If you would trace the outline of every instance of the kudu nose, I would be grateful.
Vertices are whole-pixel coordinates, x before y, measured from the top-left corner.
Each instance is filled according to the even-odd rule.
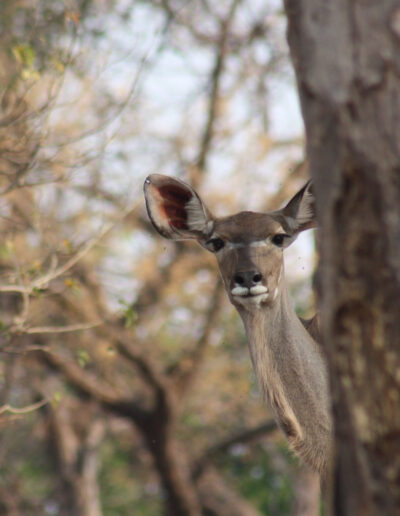
[[[241,271],[243,272],[238,272],[234,275],[233,280],[235,285],[238,286],[250,288],[257,285],[261,283],[262,277],[261,273],[257,271]]]

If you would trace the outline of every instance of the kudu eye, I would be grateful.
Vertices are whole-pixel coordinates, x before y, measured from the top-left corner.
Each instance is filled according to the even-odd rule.
[[[223,248],[225,244],[223,240],[220,238],[214,238],[210,240],[205,243],[209,246],[210,246],[211,250],[215,252],[216,252]]]
[[[272,243],[277,246],[281,248],[286,238],[290,236],[282,233],[277,233],[279,234],[275,234],[272,238]]]

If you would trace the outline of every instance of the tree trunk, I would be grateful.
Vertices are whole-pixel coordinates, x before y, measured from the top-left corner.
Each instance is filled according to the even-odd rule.
[[[330,368],[337,458],[334,477],[333,512],[342,515],[400,515],[400,320],[399,316],[400,284],[400,0],[285,0],[290,48],[296,72],[306,129],[308,158],[317,198],[317,210],[321,232],[321,266],[319,272],[324,341]]]
[[[86,411],[83,416],[80,405],[69,404],[65,401],[49,413],[50,419],[49,430],[55,450],[60,476],[63,482],[64,493],[64,507],[65,513],[83,516],[103,516],[100,501],[100,491],[98,482],[99,464],[98,449],[104,436],[105,430],[104,421],[96,416],[95,406],[86,405]]]
[[[198,496],[191,478],[186,458],[183,451],[179,446],[174,437],[173,424],[160,410],[158,416],[156,411],[141,429],[143,436],[147,443],[148,448],[153,457],[154,463],[160,476],[160,478],[166,497],[165,502],[166,514],[169,516],[200,516],[201,512]],[[172,419],[172,413],[170,415]]]
[[[80,504],[82,516],[103,516],[100,500],[100,488],[98,480],[100,466],[99,453],[98,449],[103,439],[105,431],[104,420],[98,419],[93,422],[89,428],[80,455],[80,475],[81,479],[77,488]]]
[[[291,515],[294,516],[319,516],[320,512],[320,486],[319,475],[311,470],[306,466],[302,465],[299,469],[294,484],[294,489],[295,493],[293,509]]]

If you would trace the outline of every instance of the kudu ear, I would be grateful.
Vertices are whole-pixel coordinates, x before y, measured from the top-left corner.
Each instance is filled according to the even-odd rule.
[[[280,212],[292,234],[296,234],[307,229],[314,228],[316,225],[315,208],[315,198],[313,193],[312,182],[308,181],[305,185],[288,203]]]
[[[146,206],[149,217],[157,231],[164,237],[175,240],[194,239],[202,240],[212,233],[214,223],[211,214],[201,200],[197,193],[188,185],[182,181],[171,177],[157,174],[152,174],[146,178],[144,185],[144,193],[146,202]]]

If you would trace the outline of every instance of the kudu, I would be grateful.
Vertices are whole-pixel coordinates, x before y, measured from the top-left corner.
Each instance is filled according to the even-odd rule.
[[[195,191],[182,181],[166,176],[154,174],[145,179],[144,189],[148,214],[157,231],[164,237],[175,240],[196,239],[202,247],[215,254],[228,297],[239,313],[244,324],[253,365],[260,386],[278,423],[296,453],[313,469],[323,475],[330,459],[332,443],[332,429],[326,367],[321,350],[312,336],[316,336],[316,320],[302,321],[297,317],[290,299],[284,276],[283,252],[296,238],[300,232],[314,226],[314,199],[310,183],[306,184],[283,209],[267,213],[258,213],[247,211],[220,218],[214,217]]]

